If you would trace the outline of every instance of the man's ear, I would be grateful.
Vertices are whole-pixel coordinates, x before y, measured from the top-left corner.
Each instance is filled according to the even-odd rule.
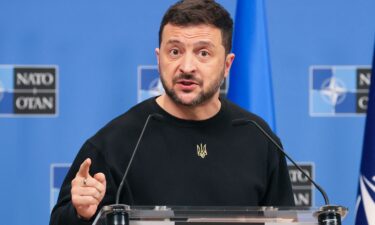
[[[235,57],[234,53],[230,53],[226,56],[225,63],[225,71],[224,76],[227,77],[229,73],[231,67]]]
[[[161,49],[157,48],[155,50],[156,57],[157,57],[158,71],[160,74],[160,68],[159,70],[160,66],[160,50]]]
[[[159,48],[156,48],[155,51],[157,59],[158,66],[160,63],[159,64],[159,59],[160,49]]]

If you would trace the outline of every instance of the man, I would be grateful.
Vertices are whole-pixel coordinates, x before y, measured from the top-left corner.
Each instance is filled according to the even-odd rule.
[[[115,203],[116,192],[142,129],[148,116],[155,113],[162,115],[163,119],[159,120],[151,119],[146,129],[138,151],[130,168],[120,202],[131,205],[153,205],[228,206],[232,205],[241,206],[293,205],[292,191],[284,158],[260,131],[251,125],[233,126],[232,121],[239,118],[247,118],[256,121],[270,133],[272,133],[263,120],[228,101],[219,97],[219,87],[227,76],[235,56],[230,52],[231,48],[233,22],[228,12],[218,4],[210,0],[184,0],[170,7],[164,16],[159,31],[159,47],[156,52],[160,75],[165,91],[163,95],[144,101],[109,123],[83,145],[63,183],[58,201],[51,215],[51,224],[84,224],[88,221],[92,221],[102,206]]]

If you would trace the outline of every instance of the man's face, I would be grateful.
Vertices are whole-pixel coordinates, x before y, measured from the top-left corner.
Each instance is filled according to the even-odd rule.
[[[177,26],[168,24],[163,29],[161,46],[156,51],[160,75],[166,93],[175,103],[187,106],[196,106],[214,98],[219,92],[220,85],[225,77],[227,77],[230,67],[234,58],[233,54],[225,55],[225,50],[222,42],[221,31],[217,28],[207,25]]]

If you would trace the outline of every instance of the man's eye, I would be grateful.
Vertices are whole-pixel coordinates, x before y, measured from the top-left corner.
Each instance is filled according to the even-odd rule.
[[[179,54],[179,50],[177,49],[174,49],[170,50],[170,55],[175,56],[177,56]]]
[[[200,51],[199,53],[202,57],[206,57],[209,56],[209,52],[204,50]]]

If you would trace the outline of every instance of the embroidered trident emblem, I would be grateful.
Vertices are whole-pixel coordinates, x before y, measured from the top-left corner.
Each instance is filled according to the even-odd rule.
[[[202,143],[199,145],[197,145],[197,155],[201,157],[201,158],[205,158],[206,157],[208,153],[207,154],[206,143],[204,146]]]

